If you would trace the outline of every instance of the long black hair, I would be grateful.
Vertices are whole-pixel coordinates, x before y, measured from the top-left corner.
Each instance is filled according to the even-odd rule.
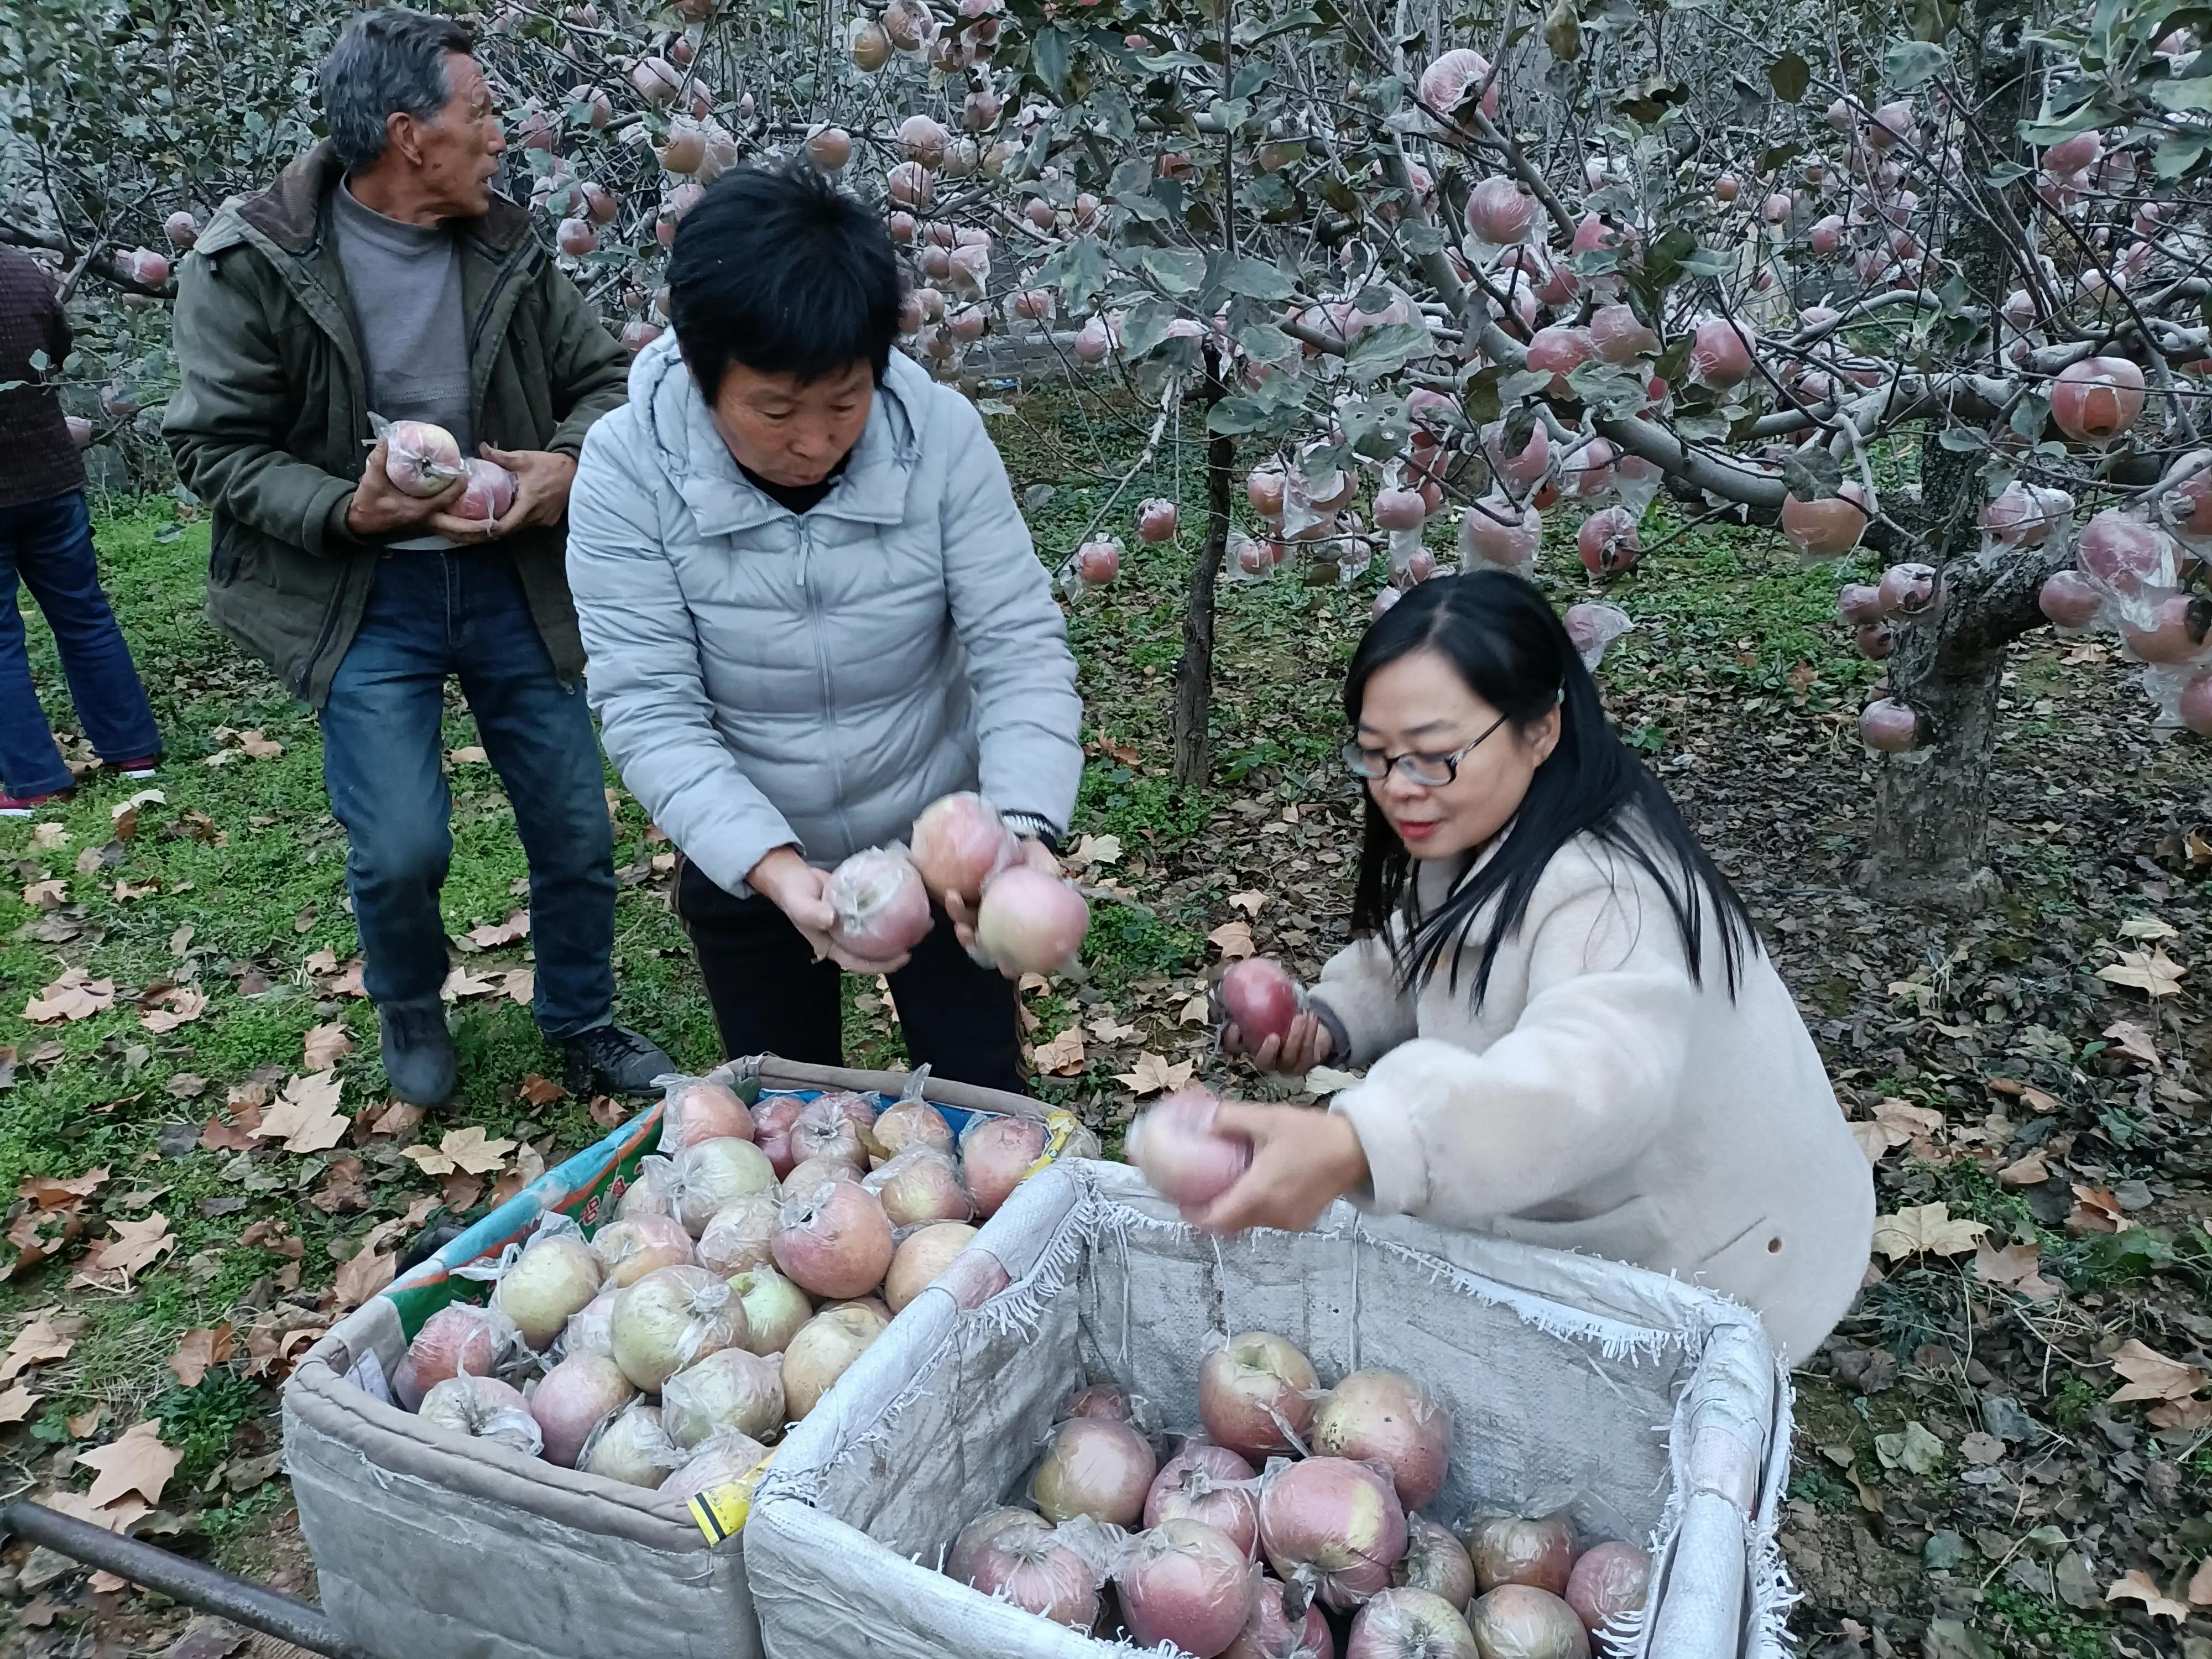
[[[1411,855],[1369,793],[1352,914],[1355,934],[1382,933],[1408,990],[1431,977],[1448,959],[1455,987],[1461,953],[1483,908],[1498,901],[1479,955],[1472,995],[1480,1004],[1500,947],[1521,927],[1540,877],[1565,843],[1586,832],[1647,871],[1663,890],[1682,939],[1692,982],[1700,983],[1706,904],[1715,917],[1729,994],[1736,994],[1745,959],[1760,947],[1746,904],[1696,841],[1662,785],[1623,744],[1605,715],[1595,684],[1550,605],[1530,583],[1500,569],[1482,569],[1420,583],[1371,625],[1357,649],[1345,684],[1345,711],[1356,731],[1370,678],[1382,667],[1419,650],[1434,650],[1517,732],[1526,732],[1557,707],[1560,727],[1556,748],[1538,768],[1496,854],[1432,911],[1423,912],[1413,890]],[[1395,936],[1386,925],[1395,917],[1406,924]]]

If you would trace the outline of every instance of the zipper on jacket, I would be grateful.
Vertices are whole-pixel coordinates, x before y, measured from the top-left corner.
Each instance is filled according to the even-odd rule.
[[[825,721],[830,733],[828,749],[833,777],[833,797],[840,802],[837,817],[845,840],[850,841],[850,828],[842,805],[845,796],[842,749],[838,738],[838,723],[833,695],[830,661],[823,634],[823,619],[817,591],[807,580],[813,542],[811,526],[804,515],[796,515],[799,550],[798,584],[804,596],[810,636],[815,647]]]

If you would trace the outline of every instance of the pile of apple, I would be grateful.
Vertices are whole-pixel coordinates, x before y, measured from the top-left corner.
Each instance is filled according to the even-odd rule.
[[[866,848],[849,856],[830,874],[824,895],[836,914],[835,937],[839,944],[866,961],[887,962],[905,955],[922,941],[935,926],[932,902],[973,918],[975,942],[971,953],[988,966],[1044,974],[1060,973],[1073,963],[1088,930],[1088,904],[1073,884],[1024,863],[1018,837],[988,800],[970,791],[944,796],[924,809],[913,825],[909,844]]]
[[[947,1552],[943,1571],[971,1587],[1069,1627],[1214,1659],[1334,1659],[1340,1648],[1348,1659],[1589,1659],[1590,1637],[1643,1607],[1650,1569],[1645,1552],[1624,1541],[1583,1546],[1565,1516],[1478,1515],[1451,1528],[1420,1512],[1443,1492],[1452,1445],[1450,1417],[1423,1383],[1397,1370],[1359,1369],[1324,1391],[1308,1358],[1279,1334],[1248,1331],[1218,1344],[1200,1367],[1197,1407],[1204,1430],[1164,1459],[1141,1425],[1144,1405],[1112,1384],[1084,1387],[1066,1401],[1020,1503],[992,1510],[963,1528]]]
[[[881,1109],[860,1093],[769,1094],[751,1105],[714,1079],[682,1079],[668,1086],[659,1146],[589,1240],[568,1216],[549,1214],[510,1259],[459,1273],[494,1280],[488,1304],[453,1303],[425,1321],[391,1380],[397,1401],[430,1422],[568,1467],[685,1497],[739,1480],[762,1462],[788,1423],[805,1417],[909,1300],[940,1280],[963,1307],[978,1306],[1009,1283],[1002,1264],[973,1245],[978,1219],[994,1214],[1047,1150],[1046,1126],[1033,1118],[976,1115],[957,1139],[936,1107],[911,1097]],[[1095,1157],[1096,1141],[1066,1150]]]

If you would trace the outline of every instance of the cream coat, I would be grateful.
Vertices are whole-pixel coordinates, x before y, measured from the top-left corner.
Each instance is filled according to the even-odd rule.
[[[1470,995],[1478,950],[1462,951],[1458,988],[1440,971],[1413,996],[1401,994],[1387,950],[1373,939],[1354,943],[1328,962],[1312,994],[1351,1048],[1332,1061],[1368,1070],[1332,1104],[1357,1127],[1372,1175],[1371,1207],[1444,1225],[1622,1260],[1710,1286],[1755,1309],[1792,1363],[1805,1360],[1848,1308],[1864,1276],[1875,1206],[1870,1169],[1849,1131],[1808,1033],[1775,968],[1762,951],[1748,962],[1733,1001],[1709,922],[1703,987],[1694,985],[1662,890],[1638,866],[1586,836],[1562,848],[1540,880],[1521,929],[1501,945],[1481,1006]],[[1463,860],[1417,866],[1421,902],[1433,908],[1470,867]]]

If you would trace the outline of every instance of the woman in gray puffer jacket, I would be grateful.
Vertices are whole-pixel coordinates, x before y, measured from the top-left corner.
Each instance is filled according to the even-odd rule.
[[[889,976],[911,1059],[957,1079],[1018,1089],[1022,1070],[1012,987],[969,959],[949,917],[908,957],[889,963],[854,958],[831,940],[825,872],[856,849],[906,838],[921,808],[948,792],[980,788],[1024,836],[1026,856],[1047,868],[1073,810],[1080,772],[1079,706],[1062,618],[979,413],[892,349],[900,298],[897,262],[882,222],[811,170],[745,169],[720,179],[680,224],[669,270],[672,331],[639,354],[626,406],[598,422],[585,442],[571,498],[568,565],[605,744],[628,787],[683,854],[676,904],[694,943],[727,1053],[841,1061],[839,968]]]

